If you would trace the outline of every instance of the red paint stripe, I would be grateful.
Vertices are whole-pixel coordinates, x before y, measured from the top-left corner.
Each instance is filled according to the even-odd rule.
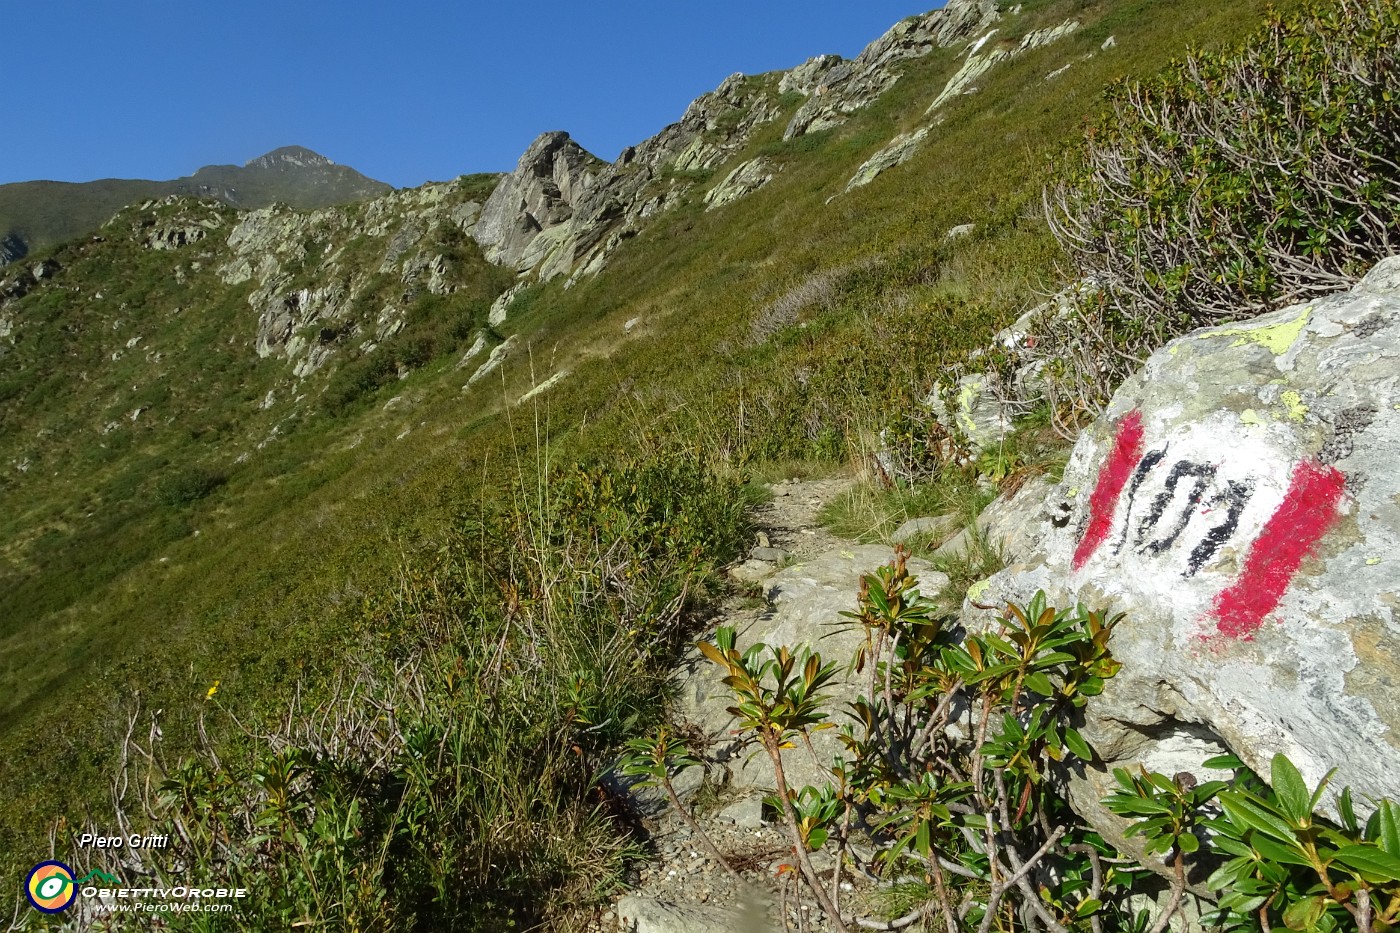
[[[1302,561],[1335,520],[1345,488],[1345,476],[1341,471],[1313,460],[1304,460],[1295,467],[1284,502],[1268,521],[1251,549],[1239,578],[1215,598],[1214,607],[1219,632],[1232,638],[1249,639],[1278,604]]]
[[[1113,446],[1100,471],[1095,488],[1090,500],[1090,517],[1085,533],[1074,554],[1072,565],[1077,572],[1102,544],[1109,534],[1118,500],[1133,471],[1141,460],[1144,430],[1140,412],[1135,410],[1126,416],[1118,425]]]

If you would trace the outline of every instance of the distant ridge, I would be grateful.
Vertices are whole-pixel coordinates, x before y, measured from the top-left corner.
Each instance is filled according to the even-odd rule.
[[[0,265],[12,262],[32,252],[91,232],[126,205],[175,193],[214,198],[239,208],[254,209],[280,202],[299,209],[321,208],[382,195],[394,189],[390,185],[370,178],[302,146],[288,146],[274,150],[240,165],[209,165],[188,176],[168,181],[129,179],[105,179],[82,183],[34,181],[0,185]]]

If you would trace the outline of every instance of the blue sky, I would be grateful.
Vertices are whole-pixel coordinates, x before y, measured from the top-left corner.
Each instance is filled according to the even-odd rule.
[[[587,148],[606,159],[679,118],[688,102],[736,71],[752,73],[794,66],[814,54],[833,52],[851,57],[898,19],[941,5],[942,0],[765,0],[537,2],[310,0],[46,0],[7,11],[0,33],[0,59],[5,65],[9,120],[0,161],[0,183],[43,178],[76,182],[104,177],[174,178],[209,163],[241,163],[281,145],[301,144],[399,187],[471,172],[508,170],[531,139],[544,130],[566,129]]]

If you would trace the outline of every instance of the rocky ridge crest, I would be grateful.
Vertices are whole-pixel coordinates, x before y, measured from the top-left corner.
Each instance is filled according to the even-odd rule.
[[[692,102],[680,120],[606,163],[594,157],[563,132],[548,132],[535,139],[484,207],[475,235],[491,260],[544,280],[566,275],[572,280],[597,273],[620,243],[642,231],[647,220],[700,192],[709,209],[715,209],[762,188],[782,169],[781,163],[760,155],[731,166],[718,182],[711,183],[712,174],[746,149],[757,131],[791,112],[793,94],[804,98],[784,129],[783,140],[838,127],[854,113],[872,104],[899,81],[904,63],[965,44],[966,61],[929,108],[930,116],[950,98],[975,91],[972,81],[1000,63],[1064,38],[1080,27],[1076,20],[1029,32],[1017,42],[982,49],[1019,7],[1005,14],[994,0],[951,0],[943,8],[899,22],[850,61],[835,55],[820,55],[788,71],[755,76],[733,74],[717,88]],[[898,136],[862,166],[846,187],[847,192],[913,157],[933,129],[933,124]]]

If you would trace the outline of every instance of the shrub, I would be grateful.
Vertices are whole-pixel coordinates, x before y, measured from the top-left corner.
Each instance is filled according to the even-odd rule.
[[[1273,14],[1263,30],[1231,53],[1189,56],[1150,81],[1117,83],[1108,90],[1109,106],[1046,195],[1050,222],[1081,277],[1094,285],[1074,315],[1044,322],[1040,351],[1051,362],[1052,376],[1073,408],[1093,411],[1144,356],[1171,338],[1199,326],[1244,317],[1347,284],[1400,243],[1400,13],[1394,4],[1338,0],[1287,18]]]
[[[756,645],[740,650],[733,629],[722,627],[701,652],[724,670],[738,732],[771,761],[776,792],[767,802],[779,814],[804,885],[837,930],[923,928],[986,933],[993,929],[1161,933],[1181,911],[1191,871],[1204,867],[1219,900],[1204,922],[1216,931],[1305,930],[1380,933],[1400,925],[1400,809],[1390,800],[1373,801],[1370,819],[1359,819],[1348,789],[1337,796],[1338,825],[1316,815],[1328,780],[1311,790],[1284,755],[1273,759],[1270,788],[1229,754],[1204,762],[1206,768],[1235,770],[1233,780],[1198,782],[1194,775],[1114,772],[1121,789],[1102,804],[1133,822],[1126,835],[1143,837],[1146,859],[1164,859],[1172,875],[1164,904],[1143,910],[1144,898],[1162,885],[1142,864],[1118,854],[1058,796],[1065,774],[1096,758],[1074,725],[1121,666],[1108,651],[1113,628],[1123,617],[1048,605],[1042,592],[1024,606],[1008,605],[996,631],[958,631],[919,588],[900,551],[891,564],[864,578],[853,618],[866,636],[852,663],[863,693],[850,703],[840,738],[847,754],[829,760],[830,782],[798,788],[788,783],[781,749],[804,745],[815,756],[810,734],[832,727],[829,690],[837,667],[805,647]],[[922,875],[926,883],[902,892],[906,914],[891,922],[851,916],[850,898],[843,909],[841,879],[848,861],[890,879]],[[673,805],[681,806],[671,775],[701,763],[665,726],[649,738],[630,741],[622,771],[664,788]],[[834,878],[822,878],[811,859],[820,850],[835,860]],[[683,814],[704,847],[722,864],[725,858],[688,814]]]
[[[837,929],[902,929],[926,918],[949,930],[990,930],[1020,904],[1030,929],[1062,929],[1090,917],[1114,918],[1117,907],[1106,903],[1122,878],[1098,871],[1080,851],[1108,855],[1102,839],[1078,825],[1048,780],[1058,763],[1093,757],[1074,725],[1087,699],[1097,694],[1120,667],[1105,647],[1117,618],[1086,610],[1056,610],[1039,594],[1026,607],[1010,606],[997,632],[959,633],[906,569],[907,552],[900,550],[892,564],[862,578],[857,611],[846,613],[865,636],[853,662],[860,689],[840,734],[846,754],[829,761],[831,783],[795,788],[787,780],[780,749],[808,745],[811,732],[832,728],[827,691],[837,667],[804,647],[753,645],[741,651],[732,629],[724,628],[700,650],[723,670],[736,704],[730,709],[740,733],[772,762],[776,793],[769,801],[785,823],[800,878]],[[930,896],[899,920],[846,919],[839,882],[848,860],[868,844],[876,854],[858,859],[891,880],[911,872],[928,880]],[[625,768],[664,783],[669,776],[662,765],[668,735],[661,731],[651,743],[633,742]],[[820,849],[836,860],[836,879],[821,880],[810,857]],[[693,760],[678,756],[670,766],[687,767]],[[959,721],[972,710],[970,729]]]
[[[227,476],[221,472],[203,467],[193,467],[184,469],[160,481],[157,486],[157,499],[165,505],[180,506],[202,499],[227,482]]]
[[[227,708],[236,738],[218,749],[206,739],[196,753],[168,761],[162,753],[163,719],[137,711],[129,721],[113,796],[122,824],[170,834],[170,846],[143,859],[140,875],[162,883],[197,875],[249,890],[235,929],[458,930],[533,929],[576,908],[593,906],[618,885],[626,858],[638,854],[610,819],[610,797],[594,783],[614,748],[655,721],[690,594],[712,562],[731,557],[742,530],[737,484],[679,455],[663,453],[561,474],[534,488],[516,487],[514,508],[476,518],[432,563],[406,569],[399,589],[366,598],[360,619],[361,647],[328,687],[299,689],[291,710],[267,726],[238,731],[253,716],[214,683],[205,699],[210,710]],[[99,866],[126,879],[135,870],[116,851],[95,854]]]

